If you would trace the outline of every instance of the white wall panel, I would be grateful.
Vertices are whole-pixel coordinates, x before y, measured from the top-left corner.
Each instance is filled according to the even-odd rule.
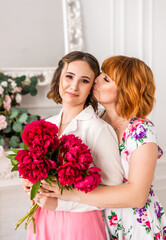
[[[153,69],[156,85],[156,104],[154,109],[148,118],[152,120],[156,127],[158,138],[158,143],[164,151],[164,156],[159,160],[158,160],[156,172],[156,177],[154,182],[155,188],[166,210],[166,155],[166,139],[165,141],[166,133],[166,123],[165,125],[166,113],[165,107],[166,101],[166,80],[165,62],[166,52],[166,32],[165,30],[166,16],[165,12],[166,8],[166,0],[109,0],[111,1],[104,0],[100,1],[92,0],[81,0],[83,21],[83,31],[85,44],[84,48],[88,51],[96,55],[101,63],[105,58],[114,55],[124,54],[125,55],[138,57],[147,63]]]

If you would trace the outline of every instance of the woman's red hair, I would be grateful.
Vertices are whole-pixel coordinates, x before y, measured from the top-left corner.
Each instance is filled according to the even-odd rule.
[[[107,74],[116,84],[118,89],[116,106],[116,110],[118,114],[124,118],[128,119],[131,117],[136,116],[142,118],[144,118],[152,111],[155,99],[155,86],[154,81],[153,74],[150,68],[142,61],[136,58],[124,56],[114,56],[109,58],[104,61],[101,68],[103,72]]]

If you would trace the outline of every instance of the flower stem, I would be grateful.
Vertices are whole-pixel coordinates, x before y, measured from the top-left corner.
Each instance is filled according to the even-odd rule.
[[[32,220],[33,224],[33,230],[34,234],[36,232],[35,229],[35,218],[33,216],[38,207],[38,206],[35,202],[30,209],[23,217],[16,221],[18,222],[15,227],[15,231],[22,223],[23,222],[26,220],[25,227],[26,230],[27,228],[27,227],[31,220]]]

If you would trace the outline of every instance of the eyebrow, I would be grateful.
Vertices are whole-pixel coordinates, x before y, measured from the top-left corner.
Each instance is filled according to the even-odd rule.
[[[80,76],[83,78],[89,79],[89,80],[91,79],[87,76]],[[75,74],[71,72],[65,72],[68,74],[74,75],[75,77]]]

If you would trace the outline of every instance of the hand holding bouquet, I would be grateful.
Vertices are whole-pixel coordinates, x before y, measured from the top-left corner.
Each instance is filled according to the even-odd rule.
[[[44,120],[38,120],[40,121],[35,121],[26,125],[22,134],[22,138],[24,145],[24,149],[19,150],[17,149],[11,149],[15,153],[8,156],[11,160],[13,167],[12,171],[18,171],[20,177],[29,180],[33,184],[30,195],[31,200],[34,199],[40,187],[41,181],[44,180],[51,185],[51,179],[56,178],[58,185],[61,190],[61,194],[63,192],[63,188],[70,189],[76,188],[86,193],[91,191],[97,187],[101,180],[101,175],[97,172],[101,170],[96,167],[90,167],[93,161],[90,151],[87,145],[83,143],[81,139],[72,134],[68,135],[64,135],[60,138],[58,138],[58,128],[56,125]],[[34,213],[38,207],[37,203],[33,203],[32,207],[26,215],[18,221],[15,230],[26,219],[25,228],[26,228],[30,221],[33,220],[34,231],[35,233],[35,226]]]

